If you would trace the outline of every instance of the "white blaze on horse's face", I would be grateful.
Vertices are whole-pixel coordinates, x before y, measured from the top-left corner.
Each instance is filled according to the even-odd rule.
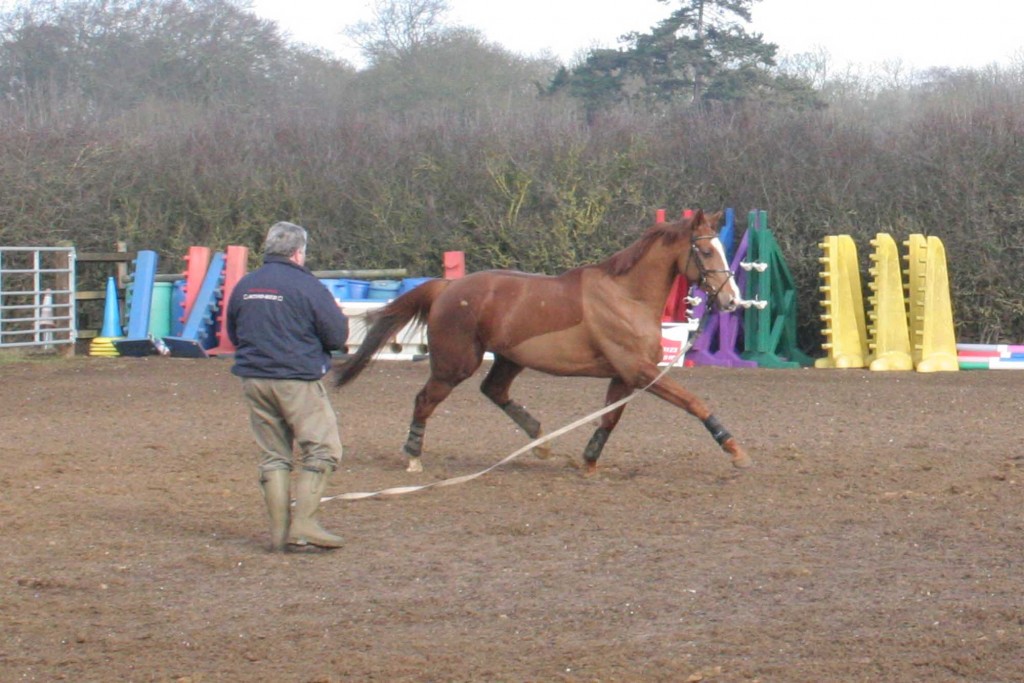
[[[724,246],[717,235],[710,242],[721,259],[723,266],[728,273],[728,279],[724,284],[720,286],[717,292],[717,300],[720,309],[726,312],[730,312],[736,309],[742,300],[738,286],[731,271],[728,270],[729,266]]]

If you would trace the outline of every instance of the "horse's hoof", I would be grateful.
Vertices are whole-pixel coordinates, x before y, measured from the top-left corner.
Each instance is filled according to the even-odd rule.
[[[406,471],[410,473],[419,473],[423,471],[423,467],[421,461],[419,457],[410,457],[408,461],[408,465]]]
[[[532,450],[533,455],[539,459],[546,460],[550,458],[552,454],[551,447],[545,444],[535,446]]]
[[[583,472],[584,476],[587,477],[595,476],[598,472],[598,467],[596,462],[587,461],[584,465]]]
[[[738,453],[733,455],[732,462],[735,468],[744,469],[751,467],[753,463],[749,456],[745,453]]]
[[[729,437],[722,445],[723,450],[727,453],[732,456],[732,464],[737,468],[742,469],[749,468],[752,464],[751,460],[744,449],[739,445],[733,437]]]

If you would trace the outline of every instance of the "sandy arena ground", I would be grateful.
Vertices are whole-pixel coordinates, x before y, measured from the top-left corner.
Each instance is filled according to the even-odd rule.
[[[391,497],[323,504],[322,523],[349,541],[338,551],[271,554],[246,415],[229,360],[84,358],[0,364],[0,516],[2,527],[0,681],[564,681],[995,682],[1024,680],[1024,373],[985,371],[927,375],[860,371],[680,369],[671,373],[707,400],[755,459],[755,468],[738,473],[697,421],[646,394],[633,401],[605,450],[599,475],[585,478],[577,466],[590,426],[558,438],[550,461],[526,455],[470,483]],[[428,425],[423,475],[407,475],[400,455],[414,395],[426,377],[426,363],[379,362],[335,397],[347,454],[328,492],[369,491],[477,472],[526,443],[526,437],[477,391],[480,375],[457,389]],[[513,392],[551,431],[602,406],[604,382],[552,378],[527,371]]]

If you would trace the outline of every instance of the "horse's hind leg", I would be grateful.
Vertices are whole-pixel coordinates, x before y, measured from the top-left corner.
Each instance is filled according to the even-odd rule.
[[[407,472],[422,472],[421,456],[427,419],[431,416],[437,405],[447,397],[458,383],[439,380],[431,377],[415,398],[413,416],[406,442],[402,449],[408,458]]]
[[[594,432],[584,451],[584,459],[588,474],[595,473],[597,466],[597,462],[608,438],[620,419],[625,406],[623,405],[602,415],[599,427]],[[631,393],[632,389],[621,380],[617,378],[610,381],[606,394],[605,406],[609,405],[618,401]]]
[[[532,439],[538,439],[542,433],[540,423],[526,410],[524,406],[512,400],[509,395],[509,390],[513,381],[524,368],[501,355],[495,354],[495,361],[482,383],[481,392],[499,407]],[[533,448],[534,454],[541,458],[550,458],[550,448],[546,443]]]

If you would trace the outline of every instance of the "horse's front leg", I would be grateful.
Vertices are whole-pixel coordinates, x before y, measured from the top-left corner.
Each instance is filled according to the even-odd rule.
[[[685,389],[674,381],[665,376],[648,388],[650,392],[674,405],[682,408],[699,419],[722,449],[731,456],[733,465],[739,468],[749,467],[752,463],[746,452],[704,403],[695,395]],[[649,383],[658,375],[657,365],[651,364],[650,368],[645,369],[641,374],[650,376],[641,380],[643,384]]]
[[[524,368],[501,355],[495,354],[495,361],[482,383],[481,392],[500,408],[532,439],[538,439],[542,433],[541,424],[527,411],[525,407],[510,398],[509,390],[513,381]],[[534,454],[541,459],[545,459],[551,456],[550,446],[546,443],[537,446],[532,449]]]
[[[593,474],[597,469],[597,461],[611,433],[621,418],[625,405],[623,405],[602,415],[599,427],[594,432],[584,451],[584,459],[587,474]],[[620,379],[616,378],[611,380],[606,393],[605,406],[609,405],[618,401],[631,393],[633,389]]]
[[[702,422],[711,435],[722,448],[724,450],[731,455],[733,466],[740,468],[746,468],[751,466],[752,462],[745,450],[739,444],[736,440],[721,423],[716,416],[710,414]]]

